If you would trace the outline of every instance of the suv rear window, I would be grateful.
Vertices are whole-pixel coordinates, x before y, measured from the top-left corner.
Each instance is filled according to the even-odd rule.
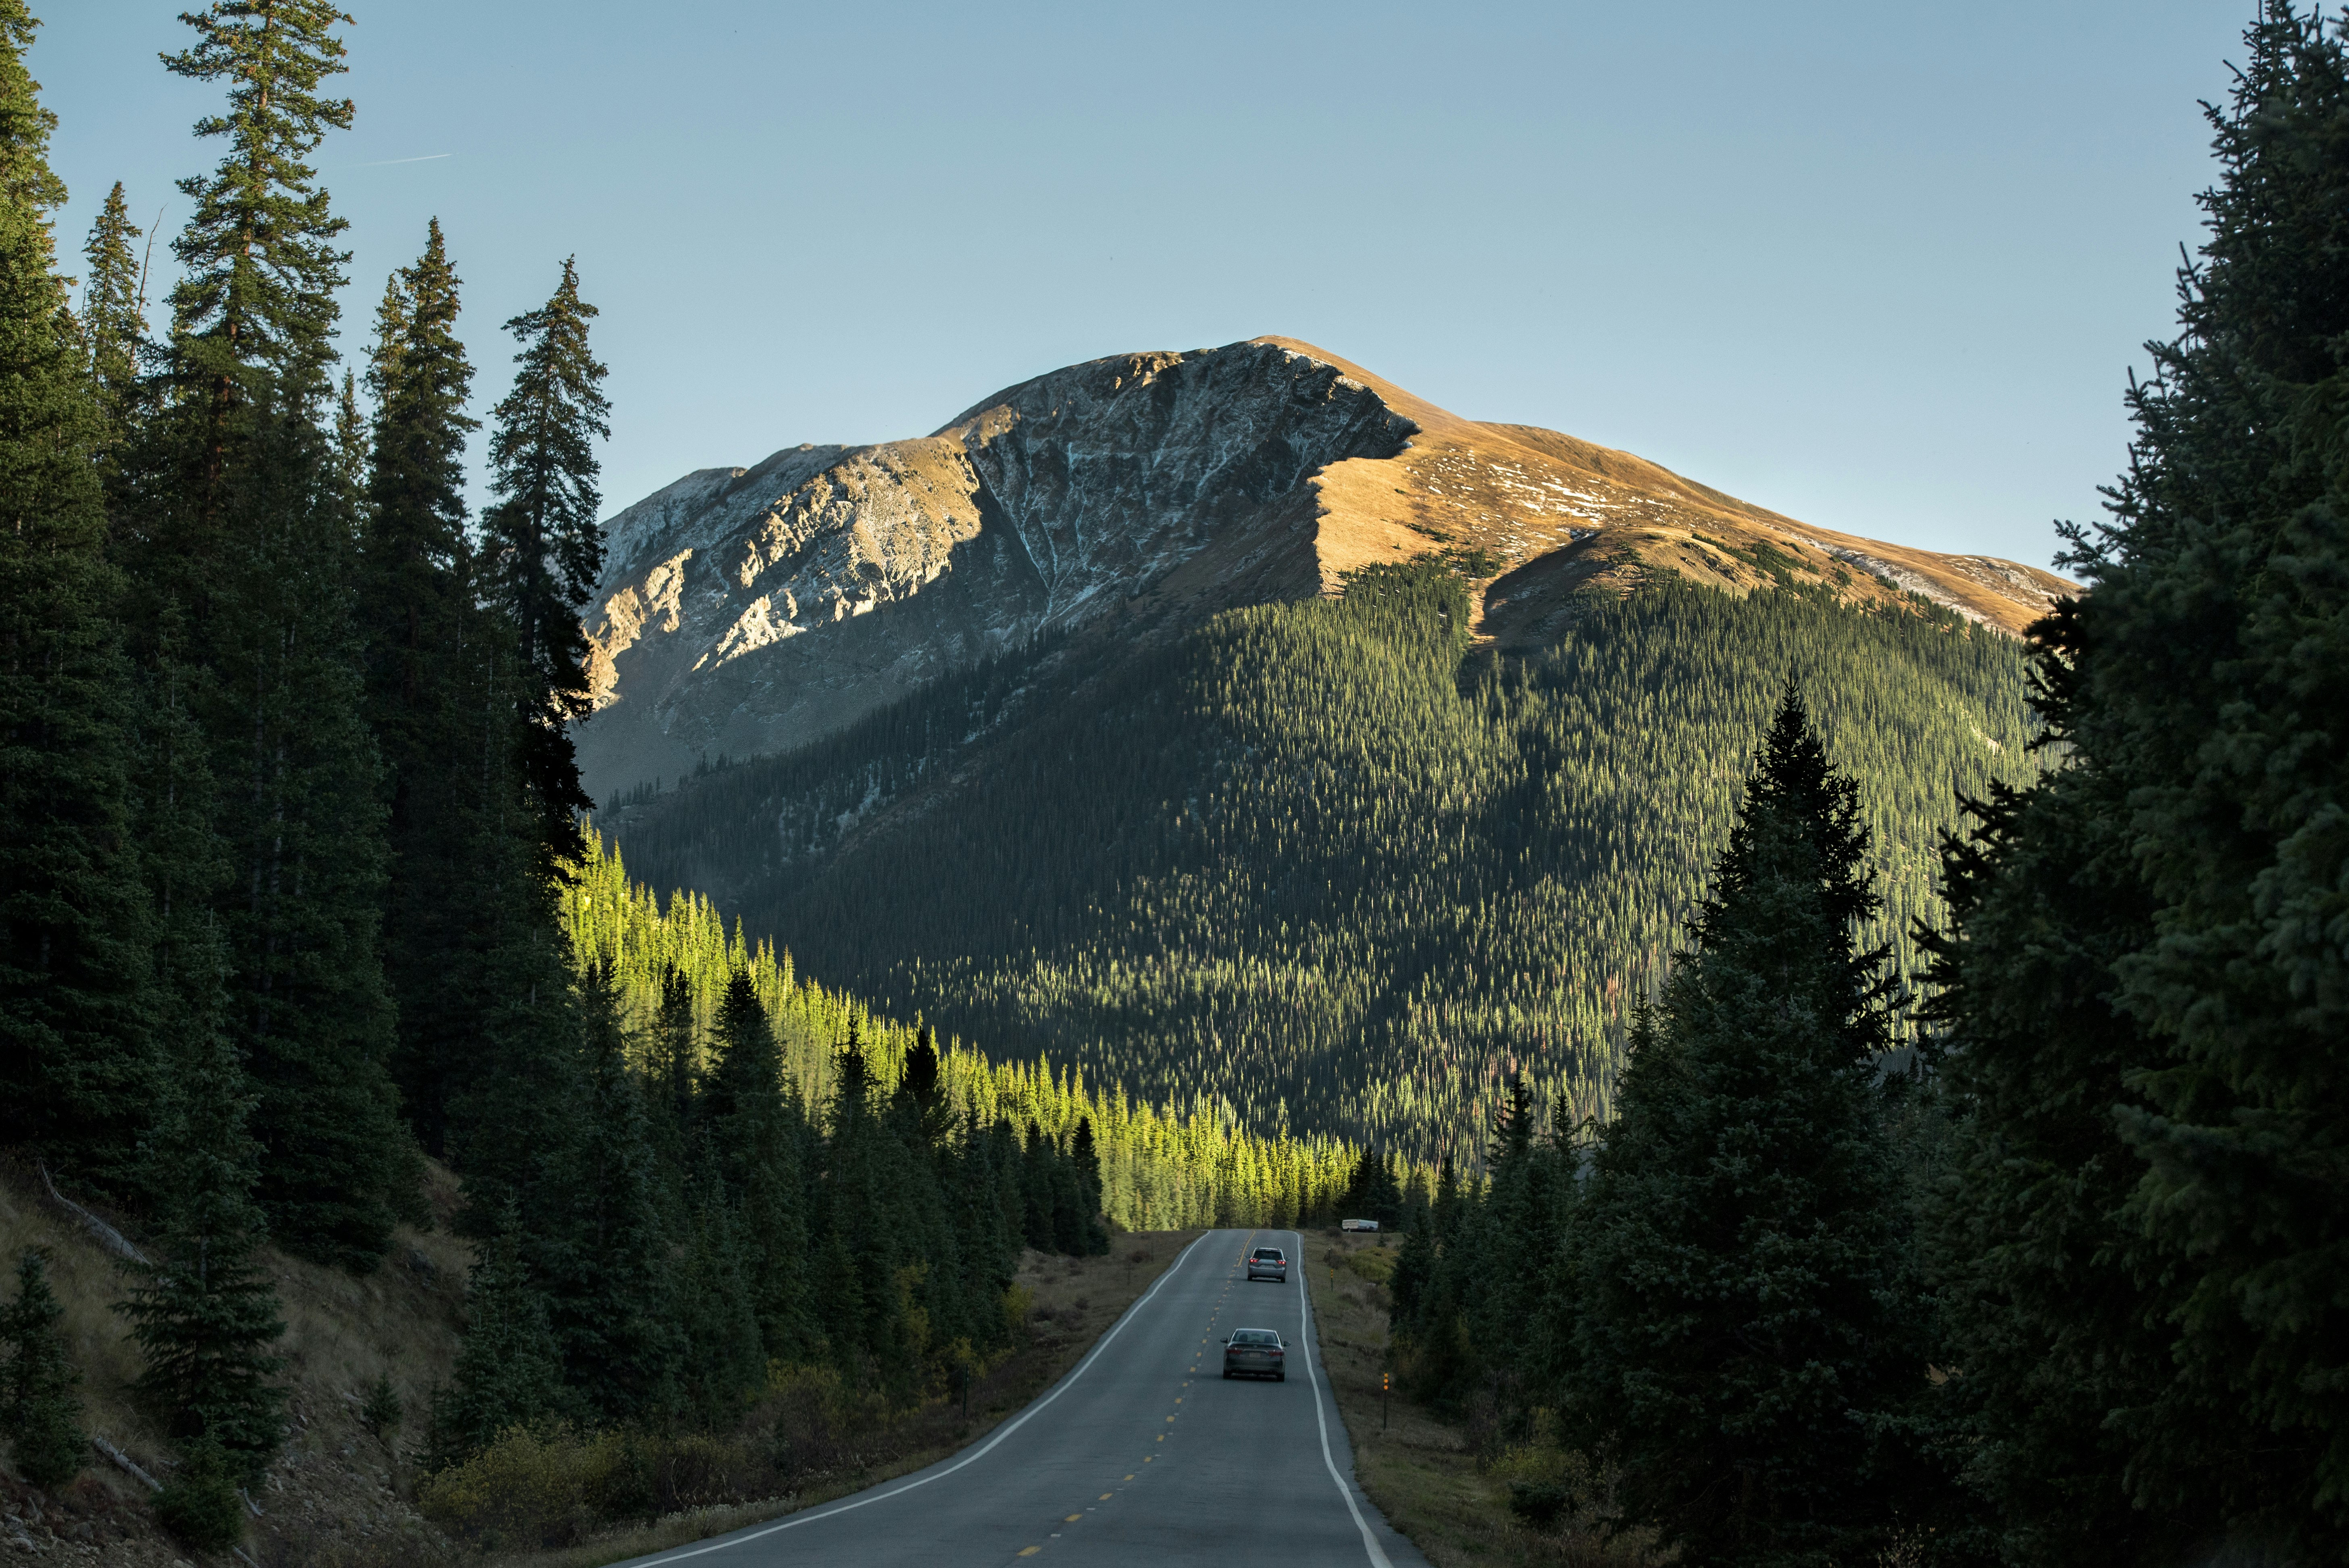
[[[1269,1248],[1257,1248],[1254,1254],[1255,1261],[1271,1261],[1276,1262],[1284,1261],[1284,1254],[1280,1250]]]

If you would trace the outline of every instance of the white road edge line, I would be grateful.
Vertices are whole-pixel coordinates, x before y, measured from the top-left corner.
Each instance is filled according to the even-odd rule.
[[[1321,1450],[1328,1470],[1344,1500],[1361,1537],[1369,1562],[1376,1568],[1392,1568],[1392,1563],[1362,1514],[1355,1498],[1353,1488],[1337,1468],[1330,1445],[1327,1418],[1314,1367],[1316,1357],[1309,1314],[1309,1281],[1301,1272],[1310,1268],[1300,1233],[1291,1232],[1297,1242],[1297,1261],[1299,1267],[1300,1337],[1320,1434]]]
[[[812,1513],[800,1513],[755,1532],[639,1560],[635,1568],[652,1568],[741,1546],[785,1530],[825,1519],[899,1496],[953,1473],[981,1458],[1075,1384],[1109,1344],[1176,1272],[1206,1236],[1187,1245],[1147,1292],[1132,1305],[1072,1372],[1067,1375],[1051,1391],[995,1433],[988,1442],[953,1464],[889,1491]]]

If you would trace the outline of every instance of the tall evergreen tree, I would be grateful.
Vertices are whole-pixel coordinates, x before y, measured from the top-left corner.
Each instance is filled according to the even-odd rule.
[[[0,1136],[30,1142],[68,1168],[120,1191],[127,1187],[136,1131],[150,1113],[148,916],[131,831],[129,674],[117,631],[121,583],[109,560],[106,514],[93,459],[103,428],[82,369],[63,284],[56,274],[48,213],[66,195],[46,158],[53,115],[42,108],[23,61],[36,26],[20,0],[0,0]]]
[[[703,1088],[707,1134],[718,1156],[740,1217],[744,1268],[767,1357],[789,1361],[803,1357],[812,1333],[805,1272],[808,1238],[793,1105],[784,1098],[780,1054],[772,1026],[744,968],[731,975],[717,1021],[717,1055]]]
[[[481,1253],[469,1278],[466,1328],[450,1384],[436,1399],[432,1413],[432,1463],[437,1468],[477,1453],[508,1430],[542,1422],[558,1411],[561,1397],[561,1367],[544,1295],[532,1278],[522,1255],[519,1213],[510,1208]]]
[[[371,458],[368,425],[359,408],[355,374],[345,371],[335,414],[333,466],[336,477],[355,516],[365,516],[365,491]]]
[[[2179,1385],[2169,1351],[2175,1293],[2147,1278],[2124,1209],[2140,1174],[2111,1111],[2141,1100],[2125,1080],[2138,1058],[2135,1028],[2113,1004],[2113,962],[2151,933],[2150,903],[2113,832],[2123,804],[2078,771],[2052,789],[1997,792],[1978,804],[1972,837],[1944,848],[1952,933],[1931,939],[1932,1004],[1949,1097],[1958,1114],[1953,1164],[1936,1205],[1933,1249],[1951,1361],[1965,1374],[1950,1389],[1966,1415],[1950,1460],[1966,1484],[1989,1503],[2002,1550],[2013,1560],[2072,1565],[2170,1563],[2180,1538],[2202,1539],[2217,1531],[2216,1494],[2196,1480],[2227,1473],[2230,1491],[2245,1482],[2244,1459],[2209,1451],[2195,1434],[2209,1429],[2209,1395]],[[2036,630],[2048,682],[2043,695],[2050,745],[2063,742],[2076,620],[2063,613]],[[2157,1511],[2139,1511],[2130,1498],[2140,1484],[2163,1500]]]
[[[532,1247],[548,1303],[549,1320],[571,1405],[597,1423],[639,1423],[671,1407],[677,1359],[691,1350],[675,1339],[666,1279],[669,1241],[661,1225],[654,1157],[647,1140],[644,1102],[626,1064],[619,1000],[609,969],[591,965],[580,985],[584,1064],[548,1190],[549,1222]]]
[[[117,511],[136,583],[131,614],[140,657],[150,660],[164,603],[184,603],[191,707],[208,742],[215,791],[211,829],[228,845],[232,877],[214,904],[230,956],[228,1021],[259,1093],[252,1130],[265,1148],[259,1194],[278,1243],[306,1257],[370,1267],[388,1243],[393,1186],[407,1171],[386,1061],[393,1020],[378,954],[384,856],[377,755],[367,728],[354,605],[357,568],[353,525],[320,423],[345,255],[333,243],[343,229],[306,161],[328,129],[349,124],[350,104],[321,96],[320,84],[341,68],[340,11],[312,0],[239,0],[189,15],[196,44],[165,62],[176,75],[229,83],[225,112],[201,119],[197,132],[229,143],[216,172],[181,182],[194,210],[174,249],[182,265],[159,411],[125,451]]]
[[[105,439],[109,445],[123,438],[140,393],[140,355],[147,335],[142,270],[131,243],[143,234],[129,218],[123,185],[117,181],[92,227],[83,253],[87,263],[81,316],[89,379],[104,421]]]
[[[952,1206],[964,1295],[972,1306],[971,1343],[981,1351],[999,1342],[1009,1326],[999,1308],[1016,1276],[1020,1239],[1007,1222],[999,1196],[1000,1185],[997,1164],[1000,1144],[972,1110],[965,1119],[963,1133],[954,1155]]]
[[[174,1055],[156,1131],[145,1148],[157,1208],[153,1261],[138,1271],[130,1297],[121,1305],[146,1361],[138,1389],[175,1440],[217,1445],[243,1480],[255,1480],[280,1445],[284,1389],[274,1381],[283,1364],[272,1348],[285,1329],[274,1291],[257,1257],[265,1240],[265,1220],[253,1195],[261,1148],[245,1130],[255,1102],[231,1043],[215,1033],[183,1038]]]
[[[566,259],[557,291],[545,305],[505,324],[522,344],[515,384],[495,408],[489,453],[495,502],[483,521],[498,600],[517,629],[521,671],[520,711],[524,721],[523,772],[548,855],[574,859],[582,851],[574,818],[594,809],[580,785],[568,726],[591,709],[582,617],[602,567],[603,549],[595,439],[608,437],[608,404],[600,389],[606,372],[588,347],[589,325],[597,311],[580,298],[574,261]]]
[[[682,1411],[705,1427],[716,1427],[738,1416],[761,1382],[765,1360],[736,1207],[715,1151],[705,1145],[688,1195],[688,1232],[676,1284],[678,1328],[688,1349],[679,1377]]]
[[[554,1224],[566,1200],[550,1182],[551,1159],[568,1140],[571,1109],[580,1102],[583,1070],[579,1001],[573,988],[570,942],[553,918],[547,884],[532,873],[530,847],[513,832],[483,833],[479,841],[478,946],[470,957],[479,967],[480,1027],[471,1053],[451,1066],[443,1081],[450,1158],[463,1178],[467,1200],[459,1222],[470,1234],[492,1234],[507,1208],[517,1209],[529,1235]],[[498,714],[486,726],[493,735],[510,734],[509,715]]]
[[[463,412],[472,373],[458,336],[459,284],[435,219],[420,258],[389,277],[367,375],[375,412],[368,447],[359,615],[367,647],[367,707],[385,769],[388,869],[383,941],[384,969],[399,1016],[393,1072],[428,1148],[444,1150],[450,1078],[479,1038],[484,1005],[481,833],[494,830],[495,811],[482,798],[481,723],[486,631],[476,605],[464,494],[464,443],[478,423]],[[512,743],[495,732],[485,738],[495,753]]]
[[[1874,1079],[1889,1040],[1890,991],[1880,951],[1854,951],[1855,926],[1876,911],[1857,784],[1835,771],[1790,689],[1749,775],[1739,816],[1649,1028],[1623,1072],[1616,1120],[1604,1130],[1576,1231],[1590,1294],[1583,1304],[1569,1391],[1583,1439],[1610,1445],[1623,1466],[1629,1511],[1695,1562],[1826,1564],[1873,1556],[1896,1518],[1886,1479],[1908,1468],[1881,1435],[1923,1384],[1926,1357],[1902,1213],[1901,1176]]]
[[[60,1331],[64,1313],[47,1282],[46,1253],[39,1248],[28,1248],[19,1256],[17,1295],[0,1314],[0,1342],[7,1355],[0,1366],[0,1435],[8,1439],[17,1467],[34,1485],[55,1492],[79,1473],[89,1444],[78,1427],[78,1371],[70,1362]]]
[[[1940,955],[1967,1164],[1948,1207],[1968,1397],[1980,1404],[1976,1469],[2019,1551],[2050,1562],[2168,1561],[2188,1534],[2263,1542],[2292,1560],[2335,1561],[2349,1550],[2349,1179],[2341,1164],[2349,1045],[2349,955],[2343,947],[2349,712],[2349,475],[2340,460],[2349,400],[2349,57],[2340,27],[2279,0],[2261,7],[2230,102],[2209,109],[2220,173],[2199,258],[2180,273],[2179,336],[2150,346],[2157,374],[2129,394],[2137,433],[2100,537],[2070,531],[2093,592],[2039,627],[2046,717],[2070,764],[2032,791],[1987,803],[1976,839],[1951,851],[1957,930]]]
[[[1109,1251],[1108,1234],[1102,1219],[1103,1212],[1103,1184],[1102,1165],[1090,1116],[1081,1119],[1072,1138],[1070,1160],[1078,1188],[1084,1253],[1097,1256]]]
[[[1057,1250],[1052,1176],[1054,1153],[1040,1126],[1032,1119],[1029,1122],[1024,1140],[1021,1179],[1022,1228],[1028,1245],[1047,1253]]]

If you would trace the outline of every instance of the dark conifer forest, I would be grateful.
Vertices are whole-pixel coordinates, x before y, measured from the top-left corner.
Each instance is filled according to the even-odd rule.
[[[1396,1361],[1405,1387],[1611,1464],[1563,1468],[1519,1501],[1646,1527],[1692,1562],[1759,1563],[1955,1561],[2044,1564],[2333,1563],[2349,1560],[2344,1050],[2349,1050],[2349,841],[2341,828],[2349,769],[2349,472],[2342,463],[2349,318],[2349,24],[2267,6],[2250,33],[2233,98],[2209,110],[2220,169],[2200,249],[2180,274],[2178,335],[2148,346],[2156,373],[2128,392],[2137,433],[2103,524],[2064,531],[2090,590],[2033,628],[2030,696],[2044,772],[1972,793],[1939,853],[1945,920],[1912,929],[1923,968],[1904,975],[1872,917],[1898,882],[1879,867],[1865,778],[1792,702],[1754,756],[1727,843],[1715,854],[1663,984],[1635,1014],[1611,1119],[1504,1096],[1478,1175],[1445,1171],[1394,1269]],[[1914,1020],[1913,1050],[1888,1055],[1899,1011]]]
[[[551,239],[543,304],[485,329],[465,316],[460,239],[430,223],[366,325],[341,320],[346,230],[316,167],[357,109],[336,92],[352,18],[319,0],[227,0],[194,14],[164,69],[206,88],[168,284],[150,282],[133,192],[113,187],[68,278],[52,221],[62,201],[24,0],[0,0],[0,1165],[119,1221],[117,1315],[172,1463],[154,1511],[191,1549],[230,1547],[292,1430],[278,1259],[371,1278],[405,1227],[453,1227],[472,1258],[455,1367],[408,1434],[419,1467],[460,1491],[492,1451],[598,1453],[601,1518],[650,1511],[647,1452],[745,1432],[760,1400],[799,1387],[866,1411],[937,1407],[1024,1344],[1023,1257],[1100,1258],[1117,1233],[1379,1221],[1398,1228],[1389,1364],[1404,1396],[1557,1462],[1516,1502],[1696,1564],[2319,1564],[2349,1560],[2349,21],[2262,3],[2230,98],[2208,109],[2218,165],[2170,335],[2127,393],[2136,436],[2101,523],[2063,530],[2085,584],[2016,642],[1917,600],[1871,610],[1788,585],[1736,597],[1669,578],[1587,601],[1551,645],[1503,654],[1475,638],[1464,561],[1365,569],[1330,597],[1236,610],[1119,661],[1043,642],[953,675],[813,745],[589,801],[571,747],[590,709],[582,617],[603,562],[598,453],[612,411],[591,278]],[[13,1477],[54,1492],[92,1460],[49,1254],[23,1251],[0,1318],[0,1433]],[[488,505],[466,500],[477,434]]]
[[[2037,777],[2024,650],[2011,639],[1918,602],[1882,613],[1795,591],[1731,596],[1666,578],[1627,598],[1592,597],[1566,638],[1531,656],[1498,657],[1472,641],[1467,585],[1444,564],[1415,564],[1360,573],[1339,598],[1238,610],[1107,671],[1053,645],[945,679],[839,735],[784,756],[728,763],[605,815],[632,864],[654,884],[709,890],[809,966],[888,1006],[1023,1052],[1040,1050],[1158,1100],[1221,1097],[1252,1127],[1331,1130],[1422,1163],[1460,1154],[1512,1070],[1576,1115],[1604,1115],[1631,1004],[1655,986],[1735,805],[1739,770],[1791,677],[1857,779],[1884,897],[1867,929],[1913,969],[1915,928],[1941,919],[1933,845],[1970,797]]]
[[[455,1224],[479,1245],[465,1353],[427,1420],[426,1462],[450,1467],[515,1429],[725,1429],[783,1367],[826,1367],[851,1390],[903,1405],[999,1358],[1023,1327],[1011,1274],[1021,1252],[1103,1253],[1109,1229],[1326,1217],[1358,1164],[1336,1141],[1251,1136],[1215,1110],[1147,1105],[1049,1065],[994,1062],[810,985],[690,895],[654,901],[587,832],[568,726],[586,712],[581,614],[603,559],[596,456],[609,410],[578,269],[551,253],[546,304],[502,324],[512,363],[474,364],[460,276],[437,221],[388,281],[357,368],[343,367],[344,229],[313,161],[356,109],[333,93],[349,17],[311,0],[261,0],[197,13],[169,71],[217,88],[220,106],[194,128],[220,161],[181,184],[193,214],[170,245],[179,277],[153,302],[120,186],[88,238],[78,300],[62,275],[48,216],[66,194],[46,160],[54,129],[23,64],[37,23],[16,0],[0,4],[0,1137],[51,1182],[131,1218],[139,1240],[119,1311],[146,1360],[139,1392],[186,1457],[158,1508],[191,1545],[226,1544],[286,1429],[282,1320],[264,1249],[367,1275],[381,1266],[398,1221],[427,1226],[426,1162],[442,1161],[463,1184]],[[7,1324],[8,1431],[20,1469],[47,1485],[86,1462],[37,1253],[26,1253]],[[467,506],[468,395],[481,375],[508,382],[487,429],[489,507]]]

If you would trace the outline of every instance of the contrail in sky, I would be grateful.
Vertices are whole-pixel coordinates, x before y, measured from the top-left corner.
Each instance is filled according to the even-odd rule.
[[[364,167],[375,167],[444,159],[453,155],[444,153],[417,157],[380,160],[377,160],[362,165]]]

